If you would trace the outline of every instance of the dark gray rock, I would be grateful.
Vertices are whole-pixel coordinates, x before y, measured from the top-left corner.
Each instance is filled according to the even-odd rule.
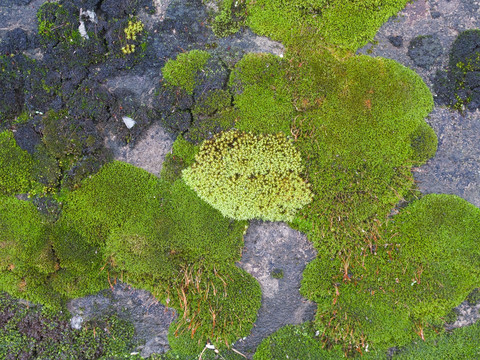
[[[465,86],[471,89],[473,89],[479,87],[480,87],[480,71],[470,71],[472,72],[467,72],[467,74],[465,76]]]
[[[398,48],[402,47],[403,45],[403,40],[402,36],[389,36],[388,39],[392,45]]]
[[[154,353],[161,354],[169,350],[167,337],[168,329],[170,325],[176,317],[176,313],[173,309],[167,308],[161,304],[147,291],[135,289],[125,284],[119,283],[111,289],[106,290],[98,294],[75,299],[69,302],[67,307],[75,321],[71,321],[72,327],[86,321],[103,317],[106,315],[116,314],[122,319],[132,322],[135,328],[134,340],[139,343],[136,349],[144,358]]]
[[[443,48],[438,37],[435,35],[427,35],[423,36],[419,36],[413,39],[410,43],[408,49],[408,55],[412,60],[416,66],[428,69],[429,68],[440,63],[439,59],[443,53]]]
[[[303,271],[307,263],[315,258],[316,254],[312,244],[307,239],[305,235],[290,228],[285,223],[266,223],[253,220],[244,237],[245,244],[241,260],[238,265],[257,279],[260,284],[262,292],[262,305],[257,315],[257,319],[249,336],[236,342],[233,347],[249,357],[263,339],[287,324],[299,324],[313,319],[316,305],[302,297],[299,292]],[[277,274],[281,271],[284,276],[272,277],[272,272]]]
[[[15,139],[19,147],[25,150],[31,154],[33,154],[35,150],[36,145],[41,142],[41,136],[34,130],[33,125],[27,124],[18,127],[14,133]]]

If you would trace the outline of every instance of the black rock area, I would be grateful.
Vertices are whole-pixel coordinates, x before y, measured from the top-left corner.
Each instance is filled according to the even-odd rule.
[[[402,47],[403,45],[403,40],[402,36],[389,36],[388,39],[392,45],[398,48]]]
[[[437,72],[434,82],[434,90],[437,95],[437,102],[442,105],[447,105],[458,110],[468,110],[473,111],[480,108],[480,30],[468,30],[461,33],[454,42],[450,50],[448,68],[442,71]]]
[[[412,39],[409,45],[408,50],[408,55],[412,60],[416,66],[428,69],[434,66],[439,64],[439,60],[443,52],[443,48],[439,39],[436,35],[423,35]]]

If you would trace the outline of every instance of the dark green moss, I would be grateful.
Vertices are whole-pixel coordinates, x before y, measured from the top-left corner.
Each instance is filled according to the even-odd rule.
[[[212,24],[212,29],[214,33],[217,37],[224,37],[232,35],[239,31],[241,27],[244,23],[246,15],[246,9],[245,2],[242,0],[241,1],[235,0],[224,0],[221,2],[220,11],[216,15]]]
[[[68,46],[70,45],[79,43],[82,39],[82,38],[78,30],[78,14],[73,12],[71,7],[65,7],[61,4],[55,3],[44,3],[37,12],[38,30],[39,34],[43,40],[44,44],[51,42],[55,43],[62,42]]]
[[[338,359],[343,358],[343,354],[338,348],[329,352],[315,336],[315,330],[310,322],[300,325],[288,325],[282,328],[263,340],[257,349],[253,357],[254,360],[296,359],[308,360],[325,359]]]
[[[478,358],[480,355],[480,346],[478,340],[480,333],[480,323],[478,322],[473,325],[456,329],[437,338],[425,341],[418,341],[402,349],[400,353],[392,358],[402,360],[415,360],[420,359],[425,360],[448,359],[461,359],[465,360]]]
[[[51,311],[37,307],[29,307],[21,304],[16,300],[2,293],[0,297],[0,357],[6,359],[88,359],[134,358],[129,356],[133,345],[132,339],[134,332],[133,325],[115,316],[110,316],[98,320],[86,322],[81,330],[71,330],[68,318],[60,311]]]
[[[315,325],[322,335],[325,343],[341,341],[348,350],[353,352],[358,344],[368,343],[371,350],[382,351],[393,345],[405,345],[418,337],[431,338],[438,332],[442,333],[442,326],[451,309],[461,303],[470,292],[478,286],[478,263],[480,256],[476,243],[479,234],[480,210],[462,199],[449,195],[429,195],[412,203],[391,219],[383,229],[377,229],[377,233],[366,237],[362,248],[358,248],[358,257],[353,251],[345,250],[334,256],[322,255],[308,265],[305,271],[301,290],[304,295],[318,303]],[[338,328],[349,329],[350,337],[344,338]]]

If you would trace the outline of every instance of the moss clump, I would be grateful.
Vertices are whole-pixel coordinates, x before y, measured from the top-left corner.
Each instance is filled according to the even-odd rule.
[[[162,70],[163,75],[168,84],[179,87],[191,95],[195,87],[195,81],[198,73],[206,64],[211,55],[208,52],[199,50],[193,50],[188,52],[179,54],[175,60],[168,60]]]
[[[46,229],[42,218],[33,204],[10,197],[0,196],[0,229],[1,235],[0,240],[1,244],[0,259],[0,291],[5,291],[14,296],[19,297],[35,302],[40,302],[50,304],[59,300],[48,285],[48,277],[56,270],[57,264],[51,245],[46,234]]]
[[[411,145],[413,152],[412,160],[418,165],[424,164],[426,161],[434,156],[437,150],[438,141],[436,135],[434,131],[429,125],[424,122],[422,122],[417,128],[410,136],[411,140]]]
[[[245,10],[245,0],[223,0],[221,4],[219,13],[216,15],[212,24],[212,29],[214,33],[217,37],[226,37],[234,34],[240,30],[240,28],[244,22],[246,13]]]
[[[61,42],[69,46],[79,43],[82,39],[82,38],[78,30],[78,16],[70,6],[65,7],[61,4],[55,3],[44,3],[39,9],[37,13],[38,28],[38,32],[44,44],[51,42],[56,43]]]
[[[13,194],[27,192],[31,189],[33,178],[32,173],[33,165],[33,161],[31,157],[27,152],[23,150],[17,145],[12,133],[8,131],[0,132],[0,194]]]
[[[155,177],[143,170],[122,162],[114,162],[104,166],[94,177],[86,179],[82,184],[80,189],[68,195],[62,217],[69,225],[89,243],[94,244],[102,244],[112,229],[121,227],[128,219],[137,217],[151,208],[155,208],[154,203],[158,201],[156,197],[159,191],[158,183]]]
[[[307,31],[313,36],[320,38],[326,43],[333,45],[338,45],[354,51],[373,38],[376,32],[381,25],[405,6],[408,0],[353,0],[349,1],[333,0],[302,0],[288,1],[260,0],[253,2],[249,2],[246,9],[248,14],[246,24],[259,34],[265,35],[290,45],[294,43],[296,34]]]
[[[125,38],[127,43],[121,48],[122,52],[126,55],[135,52],[135,47],[136,47],[134,43],[128,43],[137,41],[137,37],[139,37],[143,31],[144,27],[143,23],[139,20],[131,21],[128,21],[128,26],[124,28]]]
[[[478,341],[480,334],[480,323],[478,322],[469,326],[456,329],[450,333],[446,333],[436,338],[416,342],[403,348],[399,354],[392,358],[402,360],[410,360],[423,359],[427,360],[446,359],[474,359],[480,357],[480,347]]]
[[[134,329],[133,325],[115,316],[110,316],[93,321],[89,321],[84,324],[82,330],[74,330],[70,328],[70,324],[67,317],[59,311],[48,311],[44,308],[26,306],[4,294],[1,294],[0,305],[0,312],[2,316],[0,322],[0,357],[6,359],[85,359],[124,358],[129,355],[133,347],[133,341]]]
[[[337,349],[335,351],[331,351],[324,349],[323,345],[315,336],[315,330],[310,322],[298,326],[288,325],[280,329],[273,334],[263,340],[257,349],[253,357],[254,360],[294,359],[303,359],[307,360],[322,359],[338,359],[343,358],[343,353]]]
[[[337,85],[324,85],[325,92],[318,105],[306,108],[296,119],[292,131],[297,139],[296,144],[305,159],[309,179],[315,196],[311,205],[300,212],[294,223],[300,229],[309,233],[310,238],[317,246],[321,244],[323,251],[335,253],[346,246],[350,247],[377,219],[383,221],[397,202],[414,186],[409,167],[420,156],[413,152],[412,145],[413,135],[433,106],[432,96],[425,84],[415,73],[393,61],[384,59],[374,59],[364,56],[357,56],[348,59],[330,72],[335,75],[330,81],[338,81]],[[422,146],[435,148],[436,137],[430,135]],[[293,90],[299,91],[294,96],[309,99],[303,93],[307,90],[301,84]],[[317,82],[328,81],[320,72]]]
[[[244,220],[256,218],[274,221],[291,220],[298,209],[310,202],[311,194],[309,187],[301,177],[302,167],[300,155],[282,133],[271,135],[255,135],[231,130],[203,143],[196,157],[196,163],[190,168],[183,171],[183,178],[188,185],[195,190],[200,197],[219,210],[224,216]]]
[[[318,304],[315,325],[322,335],[322,341],[327,344],[341,340],[349,351],[355,351],[359,341],[369,343],[370,349],[383,351],[393,344],[404,345],[419,337],[426,338],[435,336],[435,331],[441,331],[445,316],[469,294],[478,284],[478,264],[480,256],[476,241],[479,235],[480,210],[460,198],[449,195],[428,195],[405,208],[373,236],[365,238],[364,248],[358,249],[360,256],[356,257],[353,251],[345,250],[334,257],[322,255],[306,267],[301,292]],[[349,329],[347,339],[341,329]]]
[[[234,105],[238,110],[236,127],[241,130],[265,133],[274,133],[282,130],[286,134],[290,133],[290,126],[295,110],[292,97],[288,90],[289,86],[286,77],[284,63],[280,58],[270,54],[247,54],[236,65],[231,74],[229,83],[234,95]]]

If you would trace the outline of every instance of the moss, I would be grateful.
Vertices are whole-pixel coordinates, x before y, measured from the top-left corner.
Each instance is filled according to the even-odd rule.
[[[37,13],[38,28],[38,32],[44,43],[53,42],[53,43],[62,42],[68,46],[70,45],[79,43],[82,39],[82,38],[78,30],[78,16],[69,7],[65,7],[61,4],[55,3],[44,3],[39,9]]]
[[[221,2],[220,11],[216,15],[212,24],[212,29],[214,33],[217,37],[226,37],[234,34],[239,31],[245,20],[245,0],[224,0]]]
[[[353,50],[357,49],[371,40],[381,25],[405,6],[408,0],[354,0],[350,1],[330,0],[304,0],[286,1],[261,0],[247,4],[248,16],[246,22],[254,31],[262,35],[271,36],[274,40],[279,40],[289,45],[293,43],[295,35],[304,31],[309,31],[312,36],[322,38],[324,42],[333,45],[338,45]]]
[[[417,128],[411,135],[411,145],[413,152],[412,160],[413,160],[419,165],[424,164],[426,161],[434,156],[437,150],[438,141],[435,133],[433,129],[426,123],[422,122]]]
[[[271,277],[277,279],[283,279],[284,275],[284,273],[282,269],[274,269],[270,274]]]
[[[102,244],[112,229],[119,227],[132,217],[138,216],[152,207],[159,189],[156,178],[145,171],[123,162],[114,162],[104,166],[94,177],[86,179],[79,190],[73,192],[67,197],[62,218],[91,244]]]
[[[194,121],[185,136],[188,140],[197,144],[206,139],[211,139],[214,135],[223,131],[232,129],[235,125],[235,122],[239,115],[237,110],[232,107],[232,97],[228,91],[219,89],[215,89],[200,97],[192,110],[192,113]]]
[[[324,350],[323,344],[316,339],[315,334],[315,330],[309,322],[301,325],[288,325],[282,328],[263,340],[257,349],[253,357],[254,360],[294,359],[303,359],[307,360],[322,359],[338,359],[343,358],[343,353],[337,349],[333,351]]]
[[[11,194],[28,192],[32,188],[33,182],[32,170],[34,163],[31,156],[17,145],[12,133],[8,131],[0,132],[0,194]]]
[[[210,56],[209,52],[198,50],[193,50],[189,52],[179,54],[175,60],[168,60],[162,70],[163,75],[168,84],[179,87],[191,95],[195,87],[195,80],[199,71],[205,66]]]
[[[176,180],[181,178],[182,174],[182,170],[187,168],[194,163],[194,158],[196,153],[198,153],[199,147],[194,145],[187,141],[181,136],[178,136],[173,145],[172,153],[167,154],[164,162],[162,166],[161,175],[162,179],[169,182],[173,184]]]
[[[23,77],[18,64],[19,56],[15,56],[15,57],[0,55],[0,82],[2,85],[0,91],[0,131],[4,129],[16,116],[20,115],[23,109],[24,101],[24,84]]]
[[[0,286],[0,291],[5,291],[16,297],[21,297],[34,302],[42,302],[50,305],[58,299],[48,286],[48,276],[54,272],[57,266],[55,257],[47,235],[43,219],[33,204],[11,197],[1,196],[0,201],[0,220],[1,242],[0,263],[1,267]]]
[[[259,286],[250,275],[238,272],[232,263],[239,259],[245,222],[236,222],[225,218],[217,211],[201,200],[180,180],[167,182],[125,163],[115,162],[105,166],[93,177],[84,181],[79,189],[66,196],[62,217],[54,226],[52,240],[61,268],[52,278],[52,287],[67,298],[97,291],[118,277],[135,286],[149,290],[172,306],[195,317],[199,336],[203,339],[209,336],[217,343],[230,342],[248,332],[260,303]],[[195,148],[184,140],[178,140],[174,147],[189,163]],[[225,297],[216,296],[216,291],[207,290],[214,286],[219,292],[223,284],[222,277],[228,284]],[[196,283],[187,281],[194,268],[202,274]],[[248,301],[234,295],[240,291],[247,292]],[[245,322],[234,322],[232,317],[236,314],[240,318],[240,312]],[[208,334],[214,327],[218,332],[215,338]],[[209,297],[206,303],[195,290]],[[188,294],[188,303],[183,302],[182,293]],[[185,328],[190,325],[182,322],[179,327]],[[227,269],[225,274],[219,269]]]
[[[334,256],[322,255],[308,265],[304,273],[301,291],[303,295],[318,303],[315,325],[322,335],[322,342],[329,343],[341,341],[346,349],[352,352],[361,344],[369,343],[370,349],[383,351],[392,345],[405,345],[421,336],[427,339],[435,336],[435,332],[440,332],[445,318],[452,308],[460,303],[478,284],[478,263],[480,255],[474,241],[478,238],[479,209],[457,197],[449,195],[428,195],[404,208],[373,236],[365,238],[363,247],[353,251],[346,249]],[[347,329],[350,335],[346,338],[340,328]]]
[[[241,220],[257,218],[274,221],[291,220],[298,209],[310,202],[311,198],[309,187],[301,177],[302,170],[300,155],[283,134],[259,136],[232,130],[221,134],[213,139],[203,143],[196,157],[196,163],[188,169],[183,171],[183,179],[203,199],[219,210],[225,216]]]
[[[182,289],[186,295],[185,300],[186,305],[191,301],[195,301],[195,306],[183,308],[183,317],[179,317],[177,321],[171,324],[169,331],[169,343],[175,353],[182,355],[195,355],[201,353],[208,341],[218,349],[223,349],[230,346],[238,338],[248,335],[255,320],[257,311],[260,306],[261,298],[260,286],[251,275],[235,266],[226,267],[213,269],[207,272],[203,269],[199,268],[188,269],[186,274],[200,279],[199,287],[195,288],[195,284],[186,282],[182,279],[183,285]],[[198,297],[203,298],[199,303]],[[211,289],[216,289],[212,293]]]
[[[292,103],[292,99],[288,91],[289,85],[285,77],[285,72],[282,61],[280,58],[270,54],[247,54],[236,65],[231,74],[229,83],[234,94],[234,102],[235,106],[238,110],[238,120],[235,125],[240,130],[264,133],[274,133],[283,130],[287,135],[290,131],[291,120],[294,115],[294,108]]]
[[[328,85],[320,104],[299,114],[292,129],[297,139],[296,144],[303,156],[315,196],[310,206],[301,211],[294,223],[299,229],[309,232],[315,222],[315,231],[309,233],[312,241],[317,245],[317,239],[334,253],[355,239],[355,233],[362,235],[362,230],[371,226],[364,223],[385,218],[393,207],[413,186],[410,170],[414,155],[412,149],[412,136],[433,106],[432,96],[423,81],[413,72],[393,61],[384,59],[374,59],[364,56],[349,58],[332,71],[336,76],[332,78],[340,83],[336,86]],[[436,139],[432,136],[425,140],[435,143]],[[433,149],[431,142],[423,145]],[[304,92],[300,89],[298,96]],[[321,73],[319,79],[324,79]]]
[[[461,32],[452,45],[449,55],[449,65],[446,72],[438,72],[434,84],[434,89],[438,95],[440,101],[451,108],[462,111],[467,110],[474,110],[480,106],[480,95],[477,90],[480,85],[480,52],[477,47],[480,43],[480,30],[476,29]]]
[[[71,359],[76,358],[89,359],[112,358],[124,358],[129,355],[133,344],[132,340],[134,332],[133,325],[115,316],[110,316],[100,319],[84,323],[82,330],[71,330],[67,317],[60,311],[52,311],[36,307],[28,307],[19,303],[17,299],[13,299],[2,294],[0,304],[0,312],[2,316],[2,325],[0,329],[0,357],[7,359],[13,358],[32,359]]]
[[[62,174],[60,167],[56,158],[50,154],[44,144],[39,144],[36,148],[35,152],[32,156],[33,162],[32,171],[32,175],[36,181],[42,184],[46,187],[52,189],[58,187]]]
[[[453,358],[456,359],[474,359],[480,357],[480,347],[478,343],[478,338],[480,335],[480,322],[473,325],[456,329],[437,338],[425,341],[418,341],[402,349],[400,353],[392,359],[405,360],[423,359],[428,360]]]
[[[135,43],[130,42],[137,42],[137,37],[141,36],[144,30],[144,24],[139,20],[129,20],[128,25],[124,29],[126,43],[122,50],[123,54],[127,55],[135,52]]]

